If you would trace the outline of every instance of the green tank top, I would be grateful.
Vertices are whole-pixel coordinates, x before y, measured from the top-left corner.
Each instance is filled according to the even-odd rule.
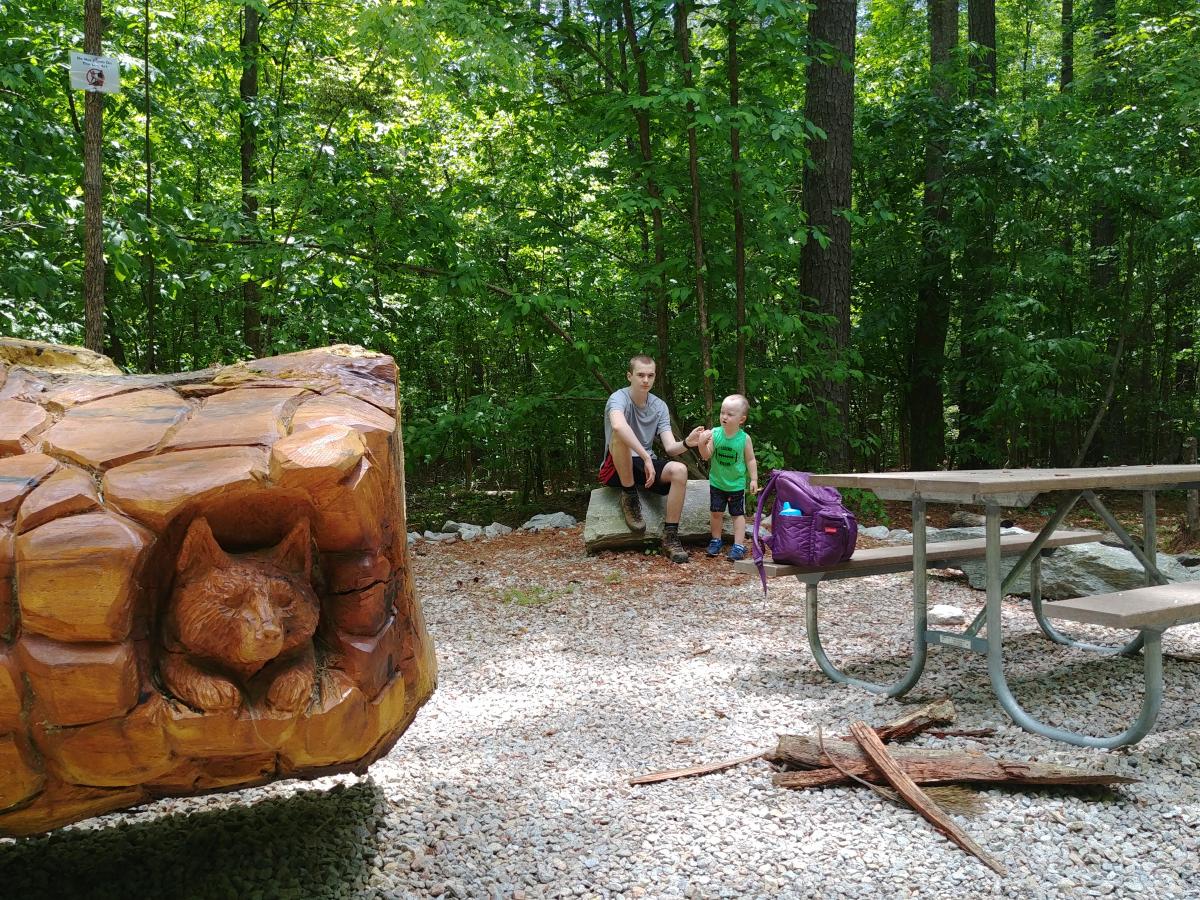
[[[747,434],[740,428],[732,438],[727,438],[723,428],[718,427],[713,430],[713,452],[710,462],[709,480],[711,485],[720,490],[731,492],[744,491],[747,486],[747,469],[745,459],[745,449]]]

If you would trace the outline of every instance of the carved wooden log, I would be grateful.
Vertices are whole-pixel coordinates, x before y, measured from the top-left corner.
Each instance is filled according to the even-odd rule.
[[[84,350],[0,338],[0,835],[27,835],[160,797],[229,790],[279,779],[361,770],[389,750],[435,687],[436,665],[407,563],[402,444],[397,417],[395,364],[386,356],[343,345],[176,376],[123,376],[108,359]]]

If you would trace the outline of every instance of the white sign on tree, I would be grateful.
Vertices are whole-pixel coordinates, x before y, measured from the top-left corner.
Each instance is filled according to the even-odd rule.
[[[115,93],[120,92],[120,73],[119,64],[116,58],[93,55],[71,51],[70,56],[70,84],[72,89],[94,92]]]

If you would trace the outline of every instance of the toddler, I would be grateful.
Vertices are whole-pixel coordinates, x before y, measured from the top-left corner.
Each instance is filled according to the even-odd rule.
[[[758,492],[757,467],[751,440],[742,427],[746,420],[749,406],[747,399],[738,393],[723,399],[720,412],[720,427],[704,431],[700,436],[699,450],[702,457],[710,462],[710,482],[711,540],[706,551],[709,557],[719,556],[722,548],[723,515],[726,509],[733,518],[734,528],[734,543],[728,554],[729,559],[734,561],[746,558],[745,535],[746,531],[745,494],[747,488],[752,495]]]

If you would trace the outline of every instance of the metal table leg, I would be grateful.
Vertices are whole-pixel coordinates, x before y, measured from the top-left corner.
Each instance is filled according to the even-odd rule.
[[[820,640],[818,614],[818,584],[820,577],[797,576],[806,586],[806,628],[810,648],[819,667],[832,681],[856,686],[872,693],[893,697],[902,696],[914,687],[922,674],[927,658],[927,587],[925,505],[924,500],[913,500],[913,656],[905,675],[893,684],[881,684],[858,679],[848,675],[833,664],[825,653]]]
[[[1145,645],[1144,660],[1145,693],[1138,717],[1128,729],[1114,736],[1098,737],[1080,734],[1044,724],[1031,717],[1020,705],[1009,689],[1004,673],[1002,621],[1002,591],[1000,540],[1000,508],[992,503],[986,506],[986,544],[988,673],[994,690],[1003,708],[1018,725],[1028,731],[1078,746],[1112,748],[1137,742],[1151,730],[1160,710],[1163,690],[1162,673],[1161,631],[1146,629],[1140,633]]]

